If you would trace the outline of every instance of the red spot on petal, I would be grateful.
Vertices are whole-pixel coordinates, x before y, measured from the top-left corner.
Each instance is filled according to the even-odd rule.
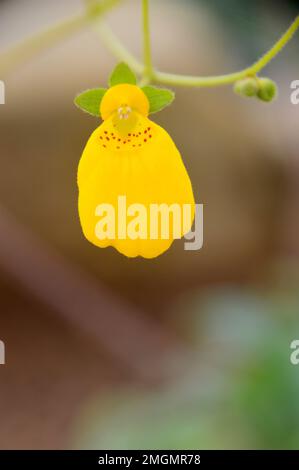
[[[150,133],[149,138],[152,138],[152,135]]]
[[[106,134],[109,132],[105,131],[103,132]]]
[[[144,142],[147,142],[147,139],[144,139]]]
[[[145,130],[144,132],[146,135],[147,131],[147,130]]]
[[[106,137],[106,140],[109,141],[111,139],[108,137]]]

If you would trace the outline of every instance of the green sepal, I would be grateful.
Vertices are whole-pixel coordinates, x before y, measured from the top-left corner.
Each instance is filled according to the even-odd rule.
[[[109,81],[109,86],[111,87],[120,84],[129,84],[136,85],[137,82],[136,77],[134,73],[129,67],[126,63],[120,62],[114,69],[110,76]]]
[[[90,89],[83,92],[76,96],[74,103],[82,110],[94,116],[100,117],[100,105],[103,97],[107,90],[103,88],[99,88],[95,89]]]
[[[147,97],[150,105],[149,113],[155,113],[161,110],[170,105],[173,101],[175,97],[175,93],[171,90],[159,88],[152,86],[145,86],[141,88]]]

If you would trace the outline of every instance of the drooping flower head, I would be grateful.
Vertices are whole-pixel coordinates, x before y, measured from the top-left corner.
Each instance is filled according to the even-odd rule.
[[[154,258],[167,250],[175,238],[180,238],[191,229],[194,216],[194,198],[191,184],[179,152],[171,138],[166,131],[148,118],[149,113],[161,108],[174,98],[171,92],[151,87],[139,88],[131,77],[128,83],[119,83],[117,77],[121,70],[123,75],[126,66],[122,63],[111,76],[112,86],[107,90],[91,90],[80,95],[76,101],[79,106],[101,116],[103,122],[92,134],[83,152],[78,169],[79,203],[79,216],[84,235],[92,243],[99,247],[113,246],[121,253],[129,257],[141,256],[147,258]]]

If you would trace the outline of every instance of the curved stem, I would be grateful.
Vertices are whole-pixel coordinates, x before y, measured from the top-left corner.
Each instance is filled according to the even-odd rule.
[[[149,14],[149,4],[148,0],[142,0],[142,6],[143,28],[143,47],[144,69],[144,77],[151,78],[153,74],[153,68],[151,56],[151,44],[150,37]]]
[[[293,22],[287,30],[269,51],[250,67],[252,73],[256,74],[266,66],[283,48],[291,39],[299,27],[299,16],[297,16]]]
[[[251,75],[255,75],[263,69],[282,49],[290,40],[299,27],[299,15],[286,31],[268,52],[251,66],[235,73],[216,76],[204,77],[197,77],[164,73],[162,72],[154,71],[152,77],[154,81],[166,84],[191,87],[212,87],[234,83],[236,81]]]
[[[63,39],[75,33],[105,13],[117,4],[121,0],[103,0],[101,3],[97,2],[93,9],[87,9],[82,15],[78,15],[59,23],[27,39],[21,43],[14,46],[7,51],[0,53],[0,74],[2,78],[16,67],[19,63],[27,60],[44,49],[53,45]]]
[[[299,15],[286,31],[268,52],[251,66],[240,71],[229,74],[214,76],[201,77],[184,75],[179,75],[156,71],[155,69],[151,68],[151,75],[144,78],[163,84],[176,86],[197,87],[213,87],[231,84],[236,81],[251,75],[255,75],[263,69],[282,49],[290,40],[299,27]],[[143,65],[129,53],[116,36],[111,31],[108,27],[105,27],[105,31],[103,35],[103,39],[112,53],[117,52],[117,57],[121,60],[129,59],[128,64],[135,72],[141,74],[143,69]]]
[[[299,27],[299,15],[294,21],[287,30],[268,52],[252,65],[249,67],[237,72],[223,75],[203,77],[173,74],[156,71],[153,67],[151,57],[149,18],[148,0],[142,0],[143,4],[144,64],[137,60],[125,47],[108,27],[102,24],[97,25],[97,29],[101,35],[103,41],[113,54],[121,60],[125,61],[134,71],[142,76],[142,81],[148,83],[151,81],[175,86],[198,87],[213,87],[230,84],[247,76],[254,76],[264,68],[282,49],[290,40]],[[1,77],[9,72],[21,62],[30,58],[37,53],[74,33],[103,15],[103,14],[122,0],[101,0],[100,2],[96,0],[88,1],[89,6],[83,14],[69,19],[54,26],[28,39],[9,50],[0,54],[0,73]]]

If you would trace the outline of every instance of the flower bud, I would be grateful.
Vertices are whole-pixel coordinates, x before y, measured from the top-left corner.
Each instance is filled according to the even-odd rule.
[[[256,78],[252,77],[248,77],[248,78],[243,79],[236,82],[234,86],[234,92],[238,94],[243,96],[250,97],[257,96],[257,94],[259,90],[259,86],[257,81]]]
[[[258,98],[263,101],[268,102],[269,102],[275,99],[277,95],[277,88],[276,83],[272,80],[268,78],[259,78],[258,81],[259,85],[259,89],[257,95]]]

